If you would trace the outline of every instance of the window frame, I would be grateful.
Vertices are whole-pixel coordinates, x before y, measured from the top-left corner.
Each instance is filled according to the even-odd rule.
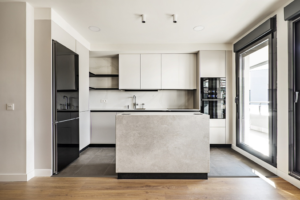
[[[244,48],[236,53],[236,146],[256,157],[269,164],[277,168],[277,34],[276,30],[272,32],[257,40],[253,43]],[[266,40],[267,38],[269,42],[269,71],[270,69],[269,76],[269,102],[270,100],[269,109],[269,113],[271,113],[269,117],[269,130],[270,152],[270,156],[266,156],[259,152],[244,144],[240,140],[240,126],[239,121],[240,121],[239,117],[240,111],[239,113],[240,95],[239,93],[240,85],[239,81],[240,77],[240,69],[242,62],[241,55],[250,49]]]

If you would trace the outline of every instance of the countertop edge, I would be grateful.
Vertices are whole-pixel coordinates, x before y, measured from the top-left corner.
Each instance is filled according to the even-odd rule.
[[[192,110],[186,109],[188,110],[181,109],[183,110],[90,110],[90,112],[200,112],[200,110],[194,109],[196,110],[190,109]]]

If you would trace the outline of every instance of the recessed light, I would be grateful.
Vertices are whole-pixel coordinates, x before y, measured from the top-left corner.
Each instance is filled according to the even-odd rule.
[[[95,26],[89,26],[89,29],[94,32],[99,32],[100,30],[100,28]]]
[[[194,27],[194,30],[196,31],[200,31],[204,30],[205,27],[203,26],[198,26]]]

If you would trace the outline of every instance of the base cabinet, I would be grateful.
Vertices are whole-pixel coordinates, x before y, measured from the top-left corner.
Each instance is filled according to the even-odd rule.
[[[80,143],[79,141],[80,146],[80,150],[82,150],[82,149],[90,144],[90,111],[85,111],[83,112],[79,112],[80,122],[79,126],[80,128]]]
[[[226,144],[226,119],[210,119],[210,144]]]
[[[116,134],[115,125],[115,120],[116,112],[91,112],[91,144],[115,144],[115,138]]]

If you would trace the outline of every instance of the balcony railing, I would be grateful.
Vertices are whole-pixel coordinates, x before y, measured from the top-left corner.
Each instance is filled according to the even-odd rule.
[[[269,115],[269,106],[270,102],[268,101],[252,101],[248,103],[250,104],[249,108],[250,114],[267,115]]]

